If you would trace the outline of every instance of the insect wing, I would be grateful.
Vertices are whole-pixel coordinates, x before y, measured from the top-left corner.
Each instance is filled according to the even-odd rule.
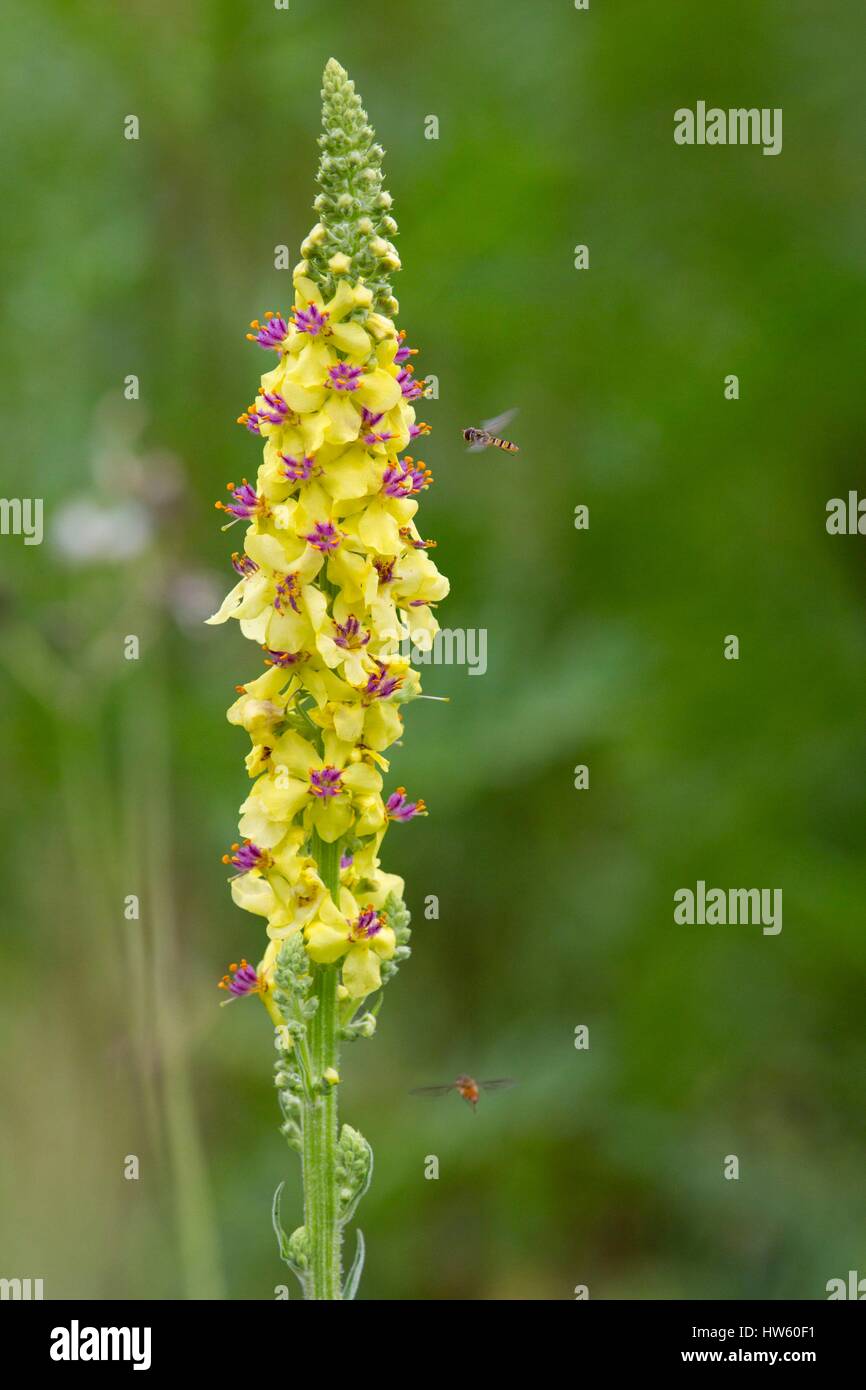
[[[515,1086],[517,1083],[513,1078],[497,1078],[495,1079],[480,1081],[478,1084],[480,1089],[486,1092],[505,1089]]]
[[[516,416],[518,412],[518,408],[513,408],[506,411],[490,420],[482,421],[482,428],[488,433],[495,435],[500,435],[507,427]]]
[[[455,1089],[454,1083],[450,1083],[445,1085],[439,1085],[414,1088],[409,1091],[410,1095],[433,1097],[445,1095]]]

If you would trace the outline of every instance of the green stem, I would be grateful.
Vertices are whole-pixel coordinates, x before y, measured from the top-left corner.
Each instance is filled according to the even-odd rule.
[[[338,1218],[338,1199],[336,1169],[338,1125],[337,1118],[337,1087],[321,1080],[325,1071],[338,1065],[337,966],[317,967],[315,987],[318,1008],[310,1021],[309,1038],[314,1084],[312,1098],[304,1101],[303,1124],[303,1170],[305,1225],[308,1242],[312,1299],[333,1301],[341,1299],[342,1276],[341,1261],[342,1230]],[[314,835],[313,853],[318,863],[319,874],[336,902],[339,896],[340,844],[327,844]]]

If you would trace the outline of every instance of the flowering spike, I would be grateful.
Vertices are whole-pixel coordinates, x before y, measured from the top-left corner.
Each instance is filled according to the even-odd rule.
[[[264,656],[265,670],[238,686],[227,717],[251,738],[245,765],[251,786],[241,808],[240,835],[225,857],[234,903],[267,924],[268,945],[257,967],[242,959],[220,982],[230,999],[258,993],[276,1028],[278,1085],[287,1141],[302,1153],[307,1206],[304,1228],[285,1242],[310,1298],[339,1299],[344,1286],[340,1269],[342,1228],[369,1181],[371,1157],[366,1141],[347,1126],[336,1140],[339,1042],[373,1035],[376,1009],[358,1015],[359,1006],[391,979],[409,952],[403,881],[383,869],[379,855],[388,827],[426,815],[425,804],[401,787],[384,798],[385,751],[402,740],[406,706],[422,696],[419,672],[393,651],[395,632],[426,649],[438,630],[434,607],[449,591],[414,523],[419,498],[433,481],[428,467],[404,451],[430,427],[416,421],[414,403],[423,393],[413,374],[413,352],[391,317],[397,310],[389,279],[400,263],[390,239],[397,231],[382,183],[382,155],[353,84],[333,59],[324,74],[318,223],[307,237],[293,277],[294,301],[290,315],[269,311],[251,324],[249,339],[274,354],[240,423],[264,446],[256,479],[228,485],[229,499],[216,505],[247,532],[232,557],[235,583],[211,623],[235,619]]]

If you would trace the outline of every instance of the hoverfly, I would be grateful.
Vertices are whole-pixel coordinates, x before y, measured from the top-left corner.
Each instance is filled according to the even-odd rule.
[[[463,437],[470,444],[469,452],[479,452],[488,447],[492,446],[508,452],[518,452],[520,447],[508,440],[501,438],[498,432],[504,430],[517,413],[517,409],[511,409],[498,416],[483,422],[480,428],[468,428],[463,431]]]
[[[412,1089],[408,1094],[431,1097],[442,1096],[455,1091],[475,1109],[477,1105],[481,1091],[488,1092],[508,1088],[517,1084],[512,1078],[499,1078],[490,1080],[478,1081],[467,1075],[460,1075],[453,1082],[443,1085],[421,1087]]]

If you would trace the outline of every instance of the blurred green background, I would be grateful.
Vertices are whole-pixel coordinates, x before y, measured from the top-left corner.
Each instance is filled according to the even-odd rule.
[[[406,875],[415,955],[387,992],[376,1039],[346,1049],[341,1113],[374,1144],[377,1172],[359,1215],[369,1243],[363,1298],[568,1299],[584,1283],[593,1298],[823,1297],[827,1279],[866,1268],[864,1146],[866,854],[863,847],[866,600],[862,538],[827,536],[824,505],[864,480],[863,6],[856,1],[593,2],[494,0],[384,3],[156,0],[12,0],[4,7],[2,189],[4,495],[45,498],[45,544],[0,540],[0,689],[4,734],[0,1275],[44,1278],[46,1297],[267,1298],[288,1279],[269,1226],[270,1196],[286,1177],[285,1223],[299,1219],[297,1164],[278,1135],[269,1022],[254,1004],[221,1012],[215,984],[229,959],[256,954],[259,927],[231,905],[219,856],[234,835],[247,740],[223,718],[235,686],[259,668],[238,630],[200,625],[232,578],[212,499],[257,463],[258,445],[233,422],[250,398],[264,359],[243,340],[249,318],[290,302],[290,274],[272,268],[276,243],[297,250],[312,221],[321,68],[332,53],[350,69],[381,140],[401,234],[400,321],[441,385],[423,455],[437,477],[420,518],[454,587],[442,623],[489,630],[489,671],[429,670],[425,689],[452,702],[414,706],[391,774],[430,803],[431,819],[391,831],[385,866]],[[784,108],[784,151],[676,147],[673,110],[696,103]],[[722,887],[782,887],[785,929],[674,926],[673,891],[701,879]],[[427,1103],[407,1090],[463,1072],[518,1077],[521,1087],[483,1100],[475,1117],[455,1096]],[[466,457],[459,430],[515,404],[519,456]],[[740,662],[722,659],[727,633],[740,636]],[[590,790],[573,790],[575,764],[590,765]],[[141,920],[124,920],[124,897],[140,894]],[[573,269],[575,244],[590,245],[590,270]],[[123,660],[125,635],[140,637],[141,660]],[[723,399],[726,374],[740,376],[740,401]],[[740,1157],[740,1181],[723,1180],[726,1154]],[[140,401],[123,400],[128,373],[140,377]],[[422,920],[428,894],[440,897],[440,920]],[[590,530],[574,531],[577,504],[590,506]],[[140,140],[122,138],[127,114],[139,116]],[[141,1159],[137,1183],[122,1176],[127,1154]],[[573,1047],[577,1024],[590,1027],[589,1051]],[[440,1180],[423,1179],[429,1154],[440,1157]]]

